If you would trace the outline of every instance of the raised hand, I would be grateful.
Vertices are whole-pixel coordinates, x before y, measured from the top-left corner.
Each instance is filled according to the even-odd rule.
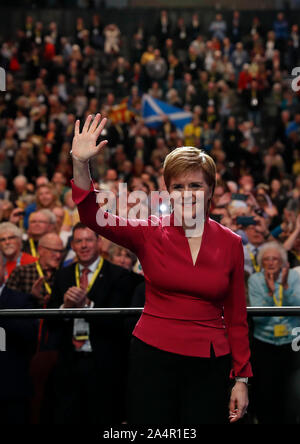
[[[271,272],[270,272],[266,270],[265,273],[265,278],[267,286],[269,290],[269,294],[272,295],[274,294],[275,290],[275,273]]]
[[[81,134],[80,131],[80,121],[78,120],[76,121],[71,153],[73,158],[78,161],[85,163],[90,159],[98,154],[101,149],[107,144],[108,140],[101,141],[97,146],[97,139],[101,134],[105,126],[107,119],[105,118],[101,119],[101,115],[97,113],[93,121],[92,115],[88,116],[85,122]]]
[[[286,265],[282,267],[282,276],[281,283],[285,290],[286,289],[288,288],[288,282],[289,268],[289,264],[286,264]]]

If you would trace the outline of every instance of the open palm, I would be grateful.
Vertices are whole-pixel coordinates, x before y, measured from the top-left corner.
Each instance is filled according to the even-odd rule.
[[[88,116],[85,122],[81,134],[80,131],[80,121],[78,120],[76,121],[75,126],[74,136],[72,144],[72,156],[77,160],[82,162],[86,162],[93,157],[97,155],[102,148],[107,144],[107,140],[101,141],[97,146],[97,139],[101,134],[105,126],[107,119],[105,118],[101,119],[101,115],[97,114],[93,120],[92,114]]]

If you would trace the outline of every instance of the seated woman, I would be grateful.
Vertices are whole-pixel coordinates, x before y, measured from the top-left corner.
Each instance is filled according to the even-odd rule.
[[[54,207],[61,206],[61,202],[60,201],[57,193],[53,185],[49,183],[41,185],[37,188],[36,193],[35,202],[28,205],[25,209],[24,226],[27,230],[29,217],[31,213],[40,209],[48,209],[52,210]]]
[[[291,397],[292,390],[291,385],[293,377],[293,373],[299,366],[296,361],[298,355],[292,350],[293,328],[299,327],[299,317],[254,317],[253,346],[252,353],[254,378],[253,385],[253,404],[258,422],[264,424],[294,423],[296,414]],[[251,306],[285,306],[300,305],[300,277],[296,270],[289,270],[286,252],[282,245],[277,242],[268,242],[260,249],[257,260],[261,271],[251,275],[248,281],[248,295]]]

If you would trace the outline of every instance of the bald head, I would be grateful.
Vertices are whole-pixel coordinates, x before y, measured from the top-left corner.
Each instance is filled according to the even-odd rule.
[[[39,261],[43,269],[47,269],[47,268],[51,269],[58,268],[60,264],[64,251],[63,243],[60,237],[55,233],[47,233],[41,237],[39,241],[38,246]]]
[[[50,247],[54,245],[61,247],[63,246],[63,243],[60,237],[55,233],[47,233],[41,237],[38,243],[38,246]],[[52,247],[55,248],[57,247]]]

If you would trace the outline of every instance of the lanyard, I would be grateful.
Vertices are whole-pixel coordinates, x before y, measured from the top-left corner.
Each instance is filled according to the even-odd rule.
[[[5,272],[4,281],[7,281],[8,278],[8,276],[9,278],[7,269],[6,264],[7,261],[5,259],[4,264],[4,268]],[[21,265],[21,258],[22,254],[21,252],[16,261],[16,265],[15,268]]]
[[[279,286],[279,299],[278,301],[275,295],[275,291],[273,294],[273,300],[275,305],[279,307],[281,307],[283,303],[283,286],[281,283]]]
[[[38,341],[37,350],[41,349],[40,348],[41,343],[43,326],[44,322],[44,319],[40,319],[39,323],[38,336]],[[48,294],[48,299],[51,294],[52,292],[52,290],[50,286],[46,280],[44,280],[44,285],[46,290]],[[40,277],[44,277],[44,274],[42,269],[38,261],[34,264],[36,264],[36,268]],[[47,307],[47,299],[46,297],[45,302],[43,305],[43,309]]]
[[[34,264],[36,264],[36,266],[38,273],[40,277],[44,277],[44,274],[42,269],[38,261]],[[52,290],[50,286],[46,281],[45,279],[44,281],[44,285],[46,290],[49,296],[50,294],[51,296]]]
[[[95,271],[87,288],[87,292],[89,292],[95,281],[99,273],[102,268],[104,261],[103,257],[102,256],[97,267]],[[79,269],[79,264],[77,263],[75,267],[75,272],[76,286],[79,287],[80,287],[80,279],[79,274],[80,276]]]
[[[249,254],[250,258],[252,262],[253,267],[257,273],[258,271],[259,273],[260,269],[259,265],[257,265],[255,258],[255,257],[251,251],[248,245],[245,246],[247,247]]]
[[[292,251],[293,255],[297,258],[298,261],[300,261],[300,255],[299,255],[294,251]]]
[[[33,257],[37,257],[37,254],[34,242],[35,241],[31,238],[29,238],[29,241],[31,253]]]

